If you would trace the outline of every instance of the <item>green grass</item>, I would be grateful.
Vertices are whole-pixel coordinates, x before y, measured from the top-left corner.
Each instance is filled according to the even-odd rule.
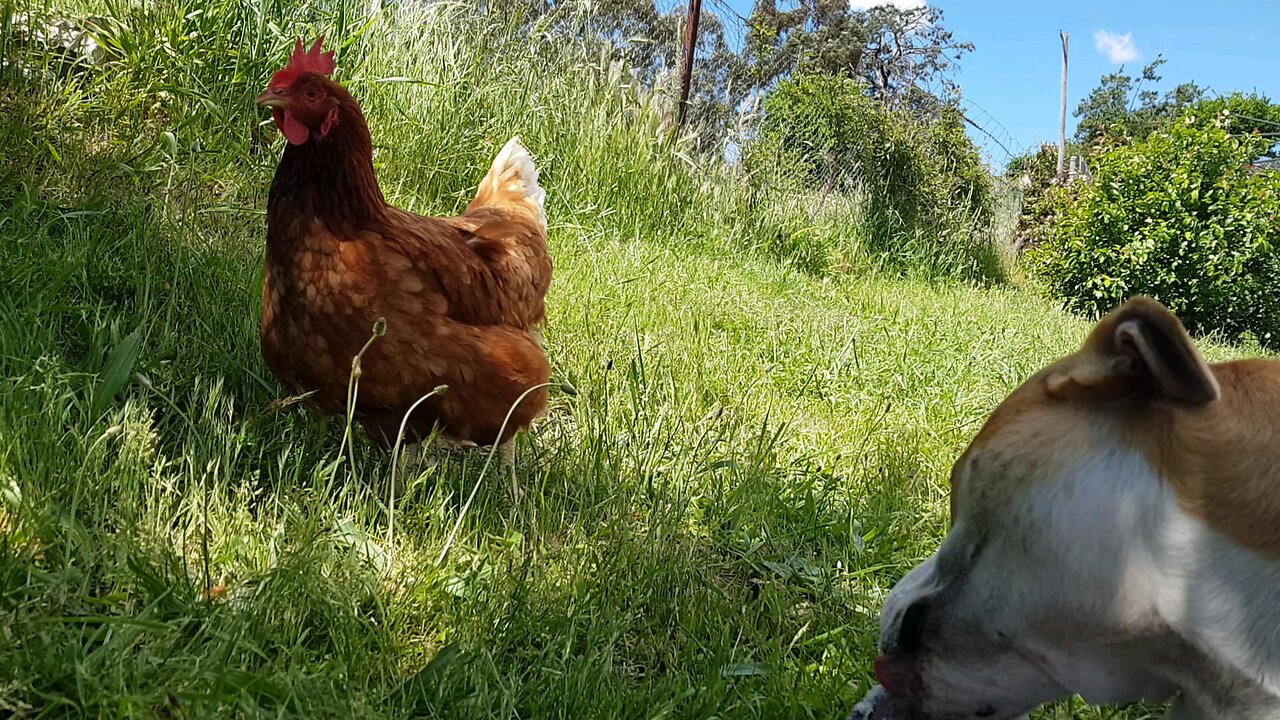
[[[523,45],[505,28],[447,12],[364,19],[342,3],[325,14],[270,3],[106,9],[129,21],[112,32],[137,61],[53,82],[28,82],[10,65],[1,88],[0,295],[0,714],[15,716],[605,718],[840,718],[866,689],[880,603],[893,582],[934,548],[946,529],[947,468],[992,407],[1029,372],[1077,344],[1087,329],[1020,286],[966,284],[877,272],[881,261],[857,244],[856,208],[811,224],[801,258],[776,246],[779,228],[795,221],[783,199],[747,200],[729,171],[689,155],[660,126],[661,99],[640,95],[592,51],[537,37]],[[548,191],[555,267],[547,340],[556,378],[579,392],[553,396],[551,413],[519,446],[524,499],[514,503],[499,476],[480,477],[481,454],[452,455],[430,472],[413,476],[393,509],[385,498],[393,461],[363,441],[342,453],[343,423],[274,403],[285,395],[264,367],[257,348],[265,194],[280,148],[254,140],[263,119],[250,103],[293,35],[316,27],[351,41],[339,54],[340,77],[361,99],[372,123],[383,187],[396,203],[423,212],[452,213],[462,208],[496,148],[518,131],[537,155]],[[1040,717],[1100,718],[1097,712],[1063,705]],[[437,561],[459,516],[462,530],[442,563]],[[915,244],[907,251],[945,257],[949,249]]]

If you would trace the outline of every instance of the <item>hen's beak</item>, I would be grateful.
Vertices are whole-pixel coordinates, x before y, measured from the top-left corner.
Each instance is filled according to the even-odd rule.
[[[269,107],[275,109],[281,109],[285,107],[287,103],[287,99],[282,91],[270,88],[256,97],[256,104],[263,107]]]

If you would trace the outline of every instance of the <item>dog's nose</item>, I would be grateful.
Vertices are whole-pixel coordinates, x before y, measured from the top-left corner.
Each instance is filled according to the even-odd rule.
[[[895,651],[901,653],[913,653],[921,650],[923,643],[923,632],[926,620],[931,604],[931,598],[924,597],[915,600],[904,612],[896,634],[896,644]]]

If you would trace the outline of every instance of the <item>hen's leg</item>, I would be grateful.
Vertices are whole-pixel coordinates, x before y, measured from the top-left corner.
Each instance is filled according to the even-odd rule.
[[[401,445],[399,457],[395,459],[398,465],[391,490],[391,500],[398,500],[404,488],[408,486],[409,482],[417,477],[434,469],[440,464],[439,448],[429,441],[413,442]]]
[[[436,467],[439,463],[439,449],[437,445],[426,441],[411,443],[407,443],[402,446],[400,459],[401,469],[407,472],[421,472]]]
[[[498,446],[500,462],[500,466],[507,470],[511,484],[513,497],[516,502],[522,499],[523,495],[518,483],[517,479],[515,463],[515,439],[514,437],[503,443]]]

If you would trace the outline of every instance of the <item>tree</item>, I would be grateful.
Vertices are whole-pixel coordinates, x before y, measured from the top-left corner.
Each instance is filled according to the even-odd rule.
[[[623,62],[641,87],[675,97],[678,92],[678,76],[683,48],[683,30],[687,12],[686,7],[676,7],[664,12],[655,0],[611,0],[604,2],[589,0],[477,0],[479,9],[504,22],[517,21],[527,31],[574,38],[589,46],[602,45],[613,59]],[[714,144],[720,140],[727,129],[729,116],[749,93],[750,82],[746,81],[744,58],[732,48],[727,38],[724,22],[711,8],[703,7],[696,49],[698,59],[692,80],[688,121],[698,132],[698,139],[705,144]]]
[[[1125,143],[1143,139],[1151,132],[1162,127],[1179,116],[1188,108],[1204,98],[1206,92],[1193,82],[1184,83],[1163,94],[1152,88],[1142,86],[1158,83],[1163,79],[1156,71],[1166,60],[1158,55],[1136,79],[1126,74],[1122,66],[1119,71],[1103,76],[1099,84],[1078,106],[1074,114],[1079,120],[1075,138],[1078,143],[1092,146],[1105,139],[1115,142]]]
[[[757,0],[750,18],[745,54],[756,87],[761,89],[773,87],[779,80],[800,71],[833,76],[840,75],[852,77],[857,74],[868,37],[866,28],[847,0],[801,0],[792,9],[779,9],[777,0]]]
[[[889,107],[907,111],[917,117],[942,118],[947,100],[959,93],[946,74],[971,44],[956,42],[943,25],[943,12],[935,7],[901,8],[886,5],[858,12],[845,0],[757,0],[750,18],[746,46],[738,53],[728,40],[724,20],[712,8],[703,6],[688,116],[703,145],[717,144],[727,132],[732,117],[752,93],[766,95],[788,77],[814,74],[859,80],[865,95]],[[665,13],[655,0],[474,0],[480,10],[503,22],[517,22],[528,31],[570,37],[587,44],[605,43],[611,56],[626,63],[641,87],[674,96],[678,81],[686,8],[678,5]]]
[[[892,107],[937,111],[937,99],[956,95],[956,87],[945,78],[948,70],[973,45],[955,41],[951,32],[944,28],[942,10],[931,6],[904,9],[886,4],[863,11],[853,10],[848,0],[799,0],[792,9],[779,9],[777,0],[758,0],[751,16],[746,55],[757,88],[767,90],[781,79],[797,74],[816,74],[857,78],[866,86],[866,93]]]
[[[958,89],[946,73],[964,53],[974,50],[972,44],[955,41],[951,32],[943,27],[943,10],[930,5],[911,8],[901,8],[885,4],[861,13],[868,37],[867,45],[859,66],[859,74],[869,87],[871,94],[891,106],[935,109],[934,100],[952,98],[958,94]],[[942,87],[932,87],[936,83]]]

